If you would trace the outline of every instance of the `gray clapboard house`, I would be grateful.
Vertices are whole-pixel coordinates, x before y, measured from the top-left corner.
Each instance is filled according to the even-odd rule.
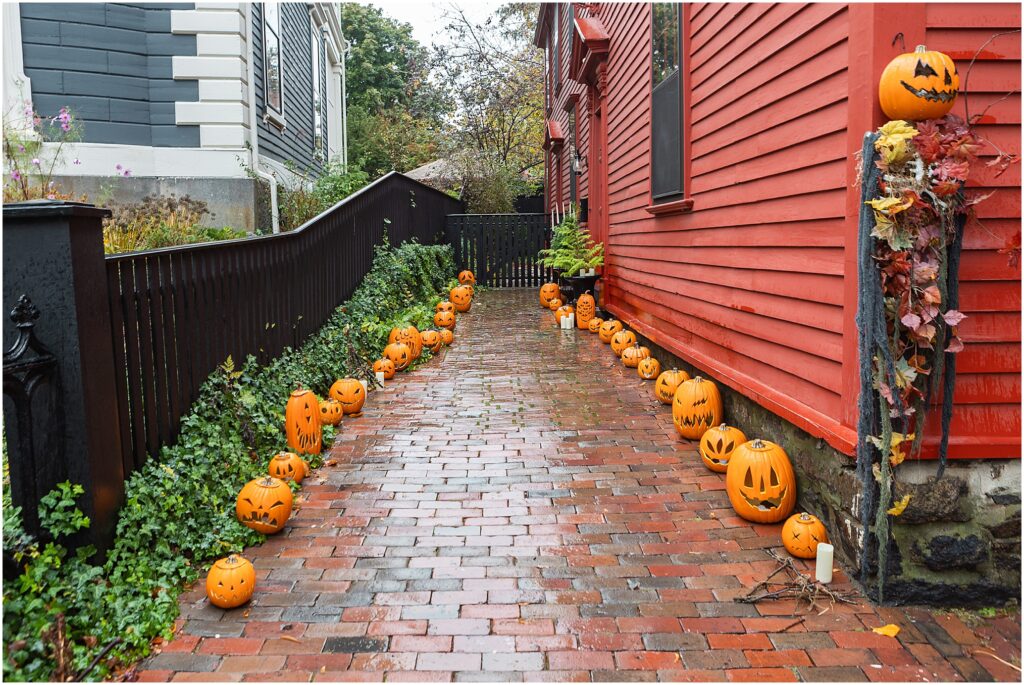
[[[250,229],[276,227],[276,185],[315,177],[329,160],[346,161],[345,92],[345,41],[339,22],[339,3],[268,3],[198,2],[192,3],[4,3],[3,14],[5,112],[19,111],[28,100],[41,115],[52,115],[67,105],[83,125],[82,140],[69,148],[58,177],[64,190],[95,197],[113,194],[113,199],[134,200],[149,194],[186,194],[209,203],[215,224]],[[132,170],[127,179],[115,166]],[[256,207],[270,205],[270,211],[256,212]]]

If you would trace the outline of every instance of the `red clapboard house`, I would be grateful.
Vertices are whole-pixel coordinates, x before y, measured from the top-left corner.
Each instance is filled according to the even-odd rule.
[[[891,58],[922,43],[956,60],[972,115],[987,109],[978,132],[1006,152],[1020,154],[1020,34],[990,37],[1020,27],[1020,4],[747,4],[553,3],[541,5],[535,43],[547,52],[547,209],[584,201],[590,230],[607,247],[602,306],[657,344],[779,416],[849,455],[855,451],[858,383],[856,250],[859,191],[854,184],[863,134],[886,122],[877,102],[878,77]],[[1020,270],[1000,251],[1020,229],[1020,164],[999,176],[981,163],[971,185],[995,191],[977,210],[983,226],[968,225],[961,269],[961,308],[969,317],[960,330],[967,344],[959,359],[950,453],[951,458],[1020,458],[1021,347]],[[954,112],[964,117],[965,98],[961,96]],[[968,63],[984,45],[968,77]]]

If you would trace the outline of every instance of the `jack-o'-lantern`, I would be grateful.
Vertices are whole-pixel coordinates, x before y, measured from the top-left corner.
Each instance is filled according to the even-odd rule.
[[[443,345],[449,345],[453,344],[454,340],[454,334],[452,329],[447,328],[443,328],[439,331]]]
[[[561,325],[561,321],[563,318],[567,318],[574,313],[574,308],[570,305],[563,305],[556,310],[554,314],[555,322],[559,325]]]
[[[747,520],[759,523],[777,523],[790,515],[796,503],[797,495],[796,480],[789,458],[781,447],[767,440],[755,439],[742,444],[733,451],[726,472],[726,490],[732,505],[737,514]]]
[[[682,437],[692,440],[699,440],[708,429],[721,423],[722,413],[722,400],[716,385],[711,381],[698,376],[680,384],[675,392],[673,402],[673,419],[677,430]]]
[[[648,347],[638,345],[640,343],[634,343],[633,345],[624,349],[621,355],[621,360],[626,367],[631,368],[638,368],[640,361],[650,357],[650,351]]]
[[[239,555],[231,555],[215,561],[208,573],[206,581],[206,591],[209,601],[215,606],[226,609],[235,608],[244,604],[250,600],[254,591],[256,580],[255,570],[251,562]]]
[[[405,344],[409,347],[412,359],[417,359],[421,356],[423,346],[419,331],[416,327],[412,325],[398,328],[393,328],[389,334],[388,343],[400,342]]]
[[[596,312],[596,303],[594,297],[588,291],[577,299],[576,310],[576,324],[579,329],[587,329],[590,321],[595,318]]]
[[[612,335],[610,343],[612,352],[620,358],[625,349],[630,346],[636,344],[637,340],[636,336],[632,331],[626,330],[621,330]]]
[[[539,292],[540,307],[550,308],[550,301],[556,298],[560,298],[560,290],[557,283],[550,282],[542,285]]]
[[[598,333],[600,341],[606,344],[610,343],[614,335],[623,329],[623,325],[620,321],[613,319],[602,322],[599,328]]]
[[[472,271],[468,270],[462,270],[458,275],[458,280],[460,284],[467,285],[475,285],[476,283],[475,277]]]
[[[396,372],[396,368],[394,362],[388,358],[382,358],[377,360],[373,363],[372,368],[375,373],[383,373],[385,380],[389,380],[393,378]]]
[[[740,429],[724,424],[706,430],[702,437],[699,446],[699,453],[706,467],[714,472],[725,473],[731,456],[735,448],[748,441],[745,435]]]
[[[590,320],[587,325],[588,330],[592,333],[598,333],[600,326],[604,323],[604,320],[595,316],[595,317]]]
[[[561,299],[556,297],[550,300],[548,306],[551,311],[555,311],[564,305]]]
[[[456,311],[460,313],[469,312],[471,308],[473,295],[472,286],[464,285],[460,285],[450,291],[449,298],[455,307]]]
[[[366,398],[366,392],[361,382],[352,378],[338,379],[331,387],[329,393],[331,397],[342,405],[343,410],[345,415],[353,415],[359,413],[365,402]]]
[[[946,115],[953,107],[959,89],[959,76],[953,60],[942,52],[928,50],[924,45],[918,45],[915,52],[898,55],[885,67],[879,82],[879,105],[891,120],[909,120],[916,121],[940,118]]]
[[[435,312],[448,311],[454,313],[455,309],[454,305],[449,301],[443,301],[438,303],[435,307]]]
[[[332,399],[328,399],[320,402],[321,425],[337,425],[341,420],[343,416],[343,409],[339,402]]]
[[[785,549],[792,555],[799,558],[810,559],[816,558],[817,547],[821,543],[828,543],[829,539],[825,527],[818,518],[810,514],[804,512],[790,516],[783,525],[781,537]]]
[[[659,361],[653,357],[649,356],[647,358],[640,360],[637,366],[637,371],[640,378],[644,380],[655,380],[661,372],[661,366]]]
[[[436,354],[442,348],[442,340],[438,331],[434,330],[428,330],[421,333],[422,344],[434,354]]]
[[[266,476],[248,482],[239,493],[236,502],[236,515],[239,521],[248,527],[265,534],[272,534],[281,530],[290,516],[293,500],[291,489],[284,481],[270,476]]]
[[[290,452],[280,452],[271,458],[268,468],[268,475],[275,478],[286,481],[293,480],[300,483],[307,474],[305,463],[298,455]]]
[[[285,419],[286,423],[286,437],[288,446],[298,454],[319,454],[321,450],[322,432],[320,417],[319,401],[312,391],[300,387],[292,392],[286,405]]]
[[[690,379],[689,373],[674,368],[663,372],[658,376],[654,390],[655,395],[659,401],[665,404],[672,404],[674,399],[675,393],[680,384]]]
[[[404,371],[410,364],[412,360],[410,351],[408,346],[403,343],[391,343],[384,348],[383,355],[387,359],[391,360],[397,371]]]
[[[444,329],[453,330],[456,326],[456,314],[454,310],[450,311],[444,310],[436,312],[433,318],[434,325]]]

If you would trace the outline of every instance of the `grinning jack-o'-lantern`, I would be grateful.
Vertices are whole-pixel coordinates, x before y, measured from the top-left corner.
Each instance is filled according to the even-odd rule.
[[[570,305],[565,305],[558,307],[554,314],[554,317],[556,324],[561,325],[561,321],[563,318],[567,318],[574,313],[574,308]]]
[[[397,371],[403,371],[408,367],[412,360],[410,351],[408,346],[403,343],[391,343],[384,348],[383,353],[384,357],[392,361]]]
[[[721,423],[722,409],[722,401],[716,385],[712,382],[699,376],[680,384],[674,395],[673,404],[673,420],[676,428],[682,437],[692,440],[699,440],[708,429]]]
[[[471,308],[473,295],[472,286],[466,285],[460,285],[450,291],[449,298],[455,307],[456,311],[460,313],[469,312]]]
[[[641,360],[644,360],[650,357],[650,352],[649,348],[639,345],[639,343],[635,343],[631,346],[626,348],[622,351],[621,360],[626,367],[631,368],[637,368]]]
[[[623,329],[623,325],[619,320],[611,319],[601,324],[598,331],[600,341],[606,344],[610,343],[614,335]]]
[[[280,452],[273,457],[269,463],[268,472],[270,476],[284,481],[293,480],[296,482],[301,482],[307,474],[306,470],[305,463],[298,455],[290,452]]]
[[[328,399],[320,402],[321,425],[337,425],[341,420],[343,416],[343,409],[339,402],[332,399]]]
[[[796,480],[789,458],[781,447],[767,440],[755,439],[742,444],[733,451],[726,472],[726,490],[732,505],[737,514],[747,520],[760,523],[776,523],[786,518],[792,511],[796,503]]]
[[[435,312],[448,311],[454,313],[455,309],[454,305],[449,301],[443,301],[438,303],[435,307]]]
[[[735,448],[748,441],[745,435],[739,428],[729,426],[723,423],[706,431],[700,441],[699,452],[704,463],[710,470],[721,473],[725,473],[731,456]]]
[[[396,368],[393,361],[387,358],[382,358],[377,360],[373,363],[372,368],[375,373],[383,373],[385,380],[389,380],[393,378],[396,372]]]
[[[659,361],[653,357],[650,357],[640,360],[637,366],[637,371],[640,378],[644,380],[655,380],[661,372],[661,366]]]
[[[403,343],[409,347],[412,359],[418,359],[422,352],[422,341],[418,329],[411,324],[407,326],[399,328],[393,328],[389,334],[388,342],[393,343],[398,342]]]
[[[456,326],[456,314],[454,310],[450,311],[445,310],[436,312],[433,318],[434,324],[436,326],[450,330],[454,330]]]
[[[363,406],[366,399],[366,393],[361,382],[352,378],[338,379],[331,387],[329,393],[331,397],[342,405],[344,414],[349,415],[357,414]]]
[[[665,404],[672,404],[676,390],[682,382],[690,380],[690,376],[686,372],[674,368],[661,373],[656,382],[654,392],[658,400]]]
[[[283,528],[291,513],[293,498],[290,487],[282,480],[268,476],[250,481],[240,491],[236,501],[236,515],[239,521],[248,527],[265,534],[276,533]]]
[[[798,558],[812,559],[816,557],[816,551],[819,543],[828,543],[829,539],[825,527],[818,518],[810,514],[803,512],[792,516],[786,520],[782,529],[781,538],[784,546],[789,553]]]
[[[588,330],[592,333],[597,333],[604,322],[604,320],[595,316],[595,317],[590,320],[587,325]]]
[[[556,311],[564,305],[561,299],[556,297],[551,299],[548,304],[548,308],[552,311]]]
[[[949,56],[937,51],[928,51],[924,45],[918,45],[915,52],[898,55],[885,67],[879,82],[879,104],[889,119],[917,121],[944,117],[952,108],[958,93],[959,77],[955,64]]]
[[[467,285],[475,285],[476,283],[475,277],[472,271],[468,270],[462,270],[458,275],[458,280],[460,284]]]
[[[550,301],[553,299],[560,298],[560,291],[559,286],[554,282],[542,284],[539,293],[540,307],[550,308]]]
[[[250,600],[253,594],[256,580],[254,567],[251,562],[239,555],[232,555],[215,561],[208,574],[206,581],[206,592],[210,602],[219,608],[230,609],[243,605]]]
[[[313,392],[307,389],[299,388],[292,392],[286,406],[285,418],[286,424],[286,437],[288,446],[298,454],[319,454],[321,450],[322,430],[320,420],[320,413],[319,402]]]
[[[435,354],[442,348],[442,340],[439,332],[435,330],[428,330],[421,333],[422,344],[432,353]]]
[[[576,310],[576,324],[579,329],[587,329],[590,321],[595,318],[596,310],[596,303],[594,297],[588,291],[577,299]]]
[[[636,344],[637,340],[636,336],[632,331],[626,330],[620,330],[611,337],[610,343],[612,352],[619,358],[626,348]]]
[[[440,331],[441,340],[444,345],[449,345],[453,344],[454,340],[454,334],[452,329],[446,328],[442,328]]]

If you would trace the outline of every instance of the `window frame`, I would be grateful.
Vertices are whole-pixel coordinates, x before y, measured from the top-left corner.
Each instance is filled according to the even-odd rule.
[[[683,46],[684,21],[683,3],[675,3],[675,20],[677,24],[675,69],[666,73],[662,72],[660,81],[654,82],[658,76],[654,59],[656,31],[654,3],[651,3],[651,65],[650,76],[651,98],[651,115],[650,130],[651,150],[650,166],[651,170],[650,195],[651,205],[660,205],[677,202],[684,198],[686,189],[685,168],[685,149],[684,136],[686,121],[684,76],[685,68]],[[660,160],[657,154],[658,147],[654,144],[657,125],[666,125],[666,120],[658,116],[658,109],[675,105],[677,114],[668,120],[676,125],[675,136],[678,147],[678,187],[655,190],[656,169],[662,170],[658,164],[670,164],[670,160]],[[671,97],[666,100],[663,96],[659,101],[659,96],[672,95],[672,88],[677,89],[678,99],[674,104]]]
[[[261,5],[261,16],[263,48],[264,106],[264,120],[269,122],[281,129],[285,128],[284,62],[283,43],[281,36],[281,10],[283,5],[264,1]],[[269,51],[268,33],[272,35],[277,47],[277,63],[278,107],[274,107],[271,102],[270,89],[271,80],[270,75],[272,62]],[[268,18],[267,6],[273,6],[277,22],[277,27],[271,27]]]
[[[312,100],[313,116],[312,124],[313,140],[313,155],[315,160],[326,163],[328,154],[327,109],[327,84],[323,74],[326,68],[325,42],[323,39],[322,30],[311,17],[310,21],[311,39]]]

